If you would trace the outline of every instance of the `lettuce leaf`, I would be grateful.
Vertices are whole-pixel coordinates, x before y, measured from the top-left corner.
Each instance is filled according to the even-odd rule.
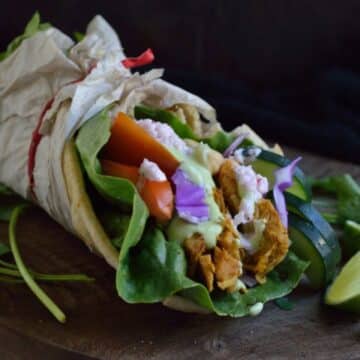
[[[314,203],[318,205],[324,216],[329,222],[340,225],[344,225],[347,220],[349,220],[360,223],[360,184],[349,174],[343,174],[341,175],[331,176],[320,179],[312,179],[311,182],[312,187],[316,190],[321,190],[333,196],[329,199],[324,197],[320,199],[315,199]]]
[[[188,278],[186,274],[186,258],[182,248],[176,241],[167,241],[161,230],[150,225],[139,243],[126,244],[126,249],[122,248],[121,260],[116,279],[116,284],[119,295],[126,301],[130,303],[153,303],[161,301],[167,297],[176,294],[180,295],[193,301],[199,305],[219,315],[238,317],[244,316],[249,314],[251,306],[259,302],[264,303],[274,299],[282,297],[288,294],[297,286],[308,263],[299,259],[296,255],[290,252],[282,263],[268,275],[266,283],[250,289],[246,294],[236,293],[230,294],[220,291],[209,293],[205,286]],[[132,242],[129,237],[127,242]]]
[[[220,291],[209,293],[205,286],[191,279],[186,276],[187,263],[184,251],[180,244],[174,241],[168,241],[165,237],[163,231],[148,219],[148,211],[136,189],[129,181],[101,174],[101,167],[98,157],[102,148],[107,142],[110,136],[111,121],[106,108],[83,125],[78,134],[76,144],[86,174],[91,183],[99,193],[108,203],[110,214],[102,210],[102,221],[109,233],[118,240],[113,240],[120,249],[119,264],[116,275],[116,286],[119,296],[124,300],[130,303],[154,303],[162,301],[169,296],[176,294],[190,299],[201,306],[219,315],[228,315],[236,317],[248,315],[252,305],[258,302],[266,302],[289,294],[297,285],[308,263],[301,260],[292,253],[288,253],[286,259],[271,272],[266,283],[251,289],[245,294],[236,293],[230,294]],[[124,213],[127,208],[130,212]]]
[[[84,39],[85,35],[85,33],[76,31],[73,34],[73,36],[76,42],[80,42]]]
[[[276,299],[274,302],[280,309],[287,311],[293,310],[295,303],[294,302],[289,300],[288,297],[284,296],[284,297]]]
[[[76,140],[76,144],[82,163],[91,183],[101,195],[112,203],[129,208],[133,206],[134,198],[137,194],[136,188],[130,181],[121,178],[108,176],[102,174],[101,165],[98,156],[102,148],[108,141],[110,137],[111,119],[108,115],[109,108],[106,108],[96,115],[82,126],[79,132]]]
[[[211,137],[205,138],[200,138],[194,134],[190,126],[182,122],[176,115],[169,111],[162,109],[156,109],[148,107],[143,105],[138,105],[140,106],[136,106],[134,112],[137,119],[149,118],[157,121],[165,123],[172,127],[176,134],[180,137],[184,139],[190,139],[203,142],[207,144],[212,148],[220,152],[224,152],[229,145],[233,142],[236,136],[230,132],[227,132],[223,130],[220,130]],[[252,145],[252,141],[246,140],[242,144],[242,146],[248,146]]]
[[[105,108],[104,110],[85,123],[79,131],[76,141],[76,146],[79,153],[82,164],[91,183],[103,198],[107,200],[110,204],[114,205],[112,216],[119,217],[118,221],[127,225],[121,228],[122,233],[118,232],[112,240],[116,247],[126,243],[130,237],[135,242],[139,241],[143,233],[148,216],[148,210],[133,184],[129,181],[125,179],[103,175],[101,172],[101,165],[98,156],[102,148],[108,141],[110,137],[111,119],[108,115],[109,108]],[[117,230],[119,232],[119,227],[117,223]]]
[[[46,30],[51,27],[51,24],[47,23],[41,23],[40,18],[39,12],[35,12],[35,13],[32,17],[28,23],[25,28],[24,33],[18,36],[10,43],[5,51],[0,53],[0,61],[4,60],[8,57],[21,45],[22,41],[31,37],[37,33],[37,32]]]
[[[131,220],[131,216],[127,214],[122,214],[120,217],[118,209],[108,209],[109,206],[102,208],[99,212],[99,216],[100,220],[108,235],[111,239],[114,246],[120,249],[125,238],[127,230],[129,226]]]
[[[129,239],[122,251],[119,270],[117,272],[116,283],[119,294],[124,300],[130,303],[152,303],[161,301],[172,294],[182,290],[186,281],[186,259],[183,251],[180,245],[176,242],[166,240],[162,231],[155,227],[149,226],[140,242],[137,244]]]

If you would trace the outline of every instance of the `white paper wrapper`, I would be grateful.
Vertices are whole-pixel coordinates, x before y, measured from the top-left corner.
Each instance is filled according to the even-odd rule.
[[[156,69],[144,74],[132,73],[120,63],[125,57],[121,43],[113,30],[102,17],[96,16],[89,25],[84,40],[75,46],[70,38],[53,28],[39,33],[27,40],[8,58],[0,64],[0,182],[8,186],[24,197],[30,199],[30,186],[27,172],[29,148],[32,135],[39,121],[40,115],[46,103],[54,97],[53,105],[44,118],[40,131],[43,135],[36,153],[34,174],[36,202],[68,230],[76,234],[65,185],[62,161],[64,145],[87,120],[107,106],[116,101],[117,105],[116,110],[132,114],[135,105],[141,102],[157,107],[169,107],[177,103],[187,103],[196,107],[202,116],[212,123],[216,122],[215,110],[202,99],[161,79],[162,69]],[[71,100],[67,113],[61,116],[56,116],[60,106],[65,100]],[[85,74],[96,64],[95,68],[87,75]],[[70,83],[84,77],[82,81],[75,83]]]

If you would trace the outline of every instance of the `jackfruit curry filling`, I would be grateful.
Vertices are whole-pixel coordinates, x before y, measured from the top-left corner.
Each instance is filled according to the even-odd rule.
[[[242,280],[244,274],[253,276],[258,283],[264,283],[269,272],[285,258],[289,247],[289,240],[286,228],[282,224],[278,213],[270,200],[264,199],[264,195],[268,192],[268,183],[267,179],[256,173],[251,166],[251,162],[256,158],[259,150],[255,148],[250,150],[246,158],[241,148],[228,158],[204,145],[191,141],[187,141],[188,146],[192,149],[192,157],[198,165],[204,166],[206,170],[200,170],[187,165],[180,165],[187,174],[200,185],[205,186],[211,206],[213,215],[203,223],[197,224],[198,228],[193,227],[193,231],[189,230],[190,225],[179,219],[172,220],[168,228],[169,239],[175,239],[181,242],[186,253],[188,264],[188,276],[204,283],[210,292],[217,288],[229,292],[239,291],[246,292],[246,286]],[[191,106],[175,105],[170,110],[174,111],[183,122],[187,122],[197,134],[201,134],[201,123],[199,115]],[[210,174],[201,176],[193,173],[207,170]]]
[[[278,213],[270,201],[264,198],[269,188],[267,179],[256,173],[251,165],[251,161],[256,158],[257,150],[248,151],[245,157],[242,147],[226,157],[202,142],[180,138],[170,126],[164,123],[147,118],[133,119],[121,113],[116,115],[112,129],[113,134],[118,132],[118,139],[126,127],[128,140],[138,144],[139,152],[130,152],[115,139],[110,138],[104,153],[107,159],[102,161],[103,170],[111,175],[125,177],[134,183],[147,206],[150,214],[165,230],[168,241],[178,241],[183,248],[187,259],[187,275],[194,280],[202,282],[210,292],[217,289],[231,293],[237,291],[246,292],[245,278],[250,276],[258,283],[265,283],[267,274],[284,259],[288,250],[289,242],[286,228],[282,224]],[[179,120],[189,126],[198,138],[217,130],[210,125],[202,122],[196,108],[183,104],[177,104],[166,110],[176,115]],[[111,158],[112,154],[121,154],[121,158],[116,158]],[[135,134],[131,140],[129,134]],[[143,154],[140,149],[146,149]]]

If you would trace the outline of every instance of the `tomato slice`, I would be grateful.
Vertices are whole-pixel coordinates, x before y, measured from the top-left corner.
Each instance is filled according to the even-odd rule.
[[[155,181],[144,179],[139,190],[141,196],[148,208],[151,216],[154,216],[160,223],[171,219],[174,208],[174,196],[170,181]],[[139,169],[136,167],[123,164],[108,160],[101,160],[102,170],[107,175],[124,178],[132,182],[136,186],[140,180]]]

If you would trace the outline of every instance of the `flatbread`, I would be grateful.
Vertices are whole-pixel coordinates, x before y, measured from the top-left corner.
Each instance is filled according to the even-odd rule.
[[[95,213],[91,202],[88,196],[80,166],[79,158],[73,140],[69,140],[65,145],[63,156],[63,168],[68,197],[69,197],[71,208],[71,216],[76,235],[81,238],[91,251],[94,251],[105,259],[109,265],[116,269],[118,266],[118,260],[119,254],[116,248],[112,244],[109,238],[105,232]]]

